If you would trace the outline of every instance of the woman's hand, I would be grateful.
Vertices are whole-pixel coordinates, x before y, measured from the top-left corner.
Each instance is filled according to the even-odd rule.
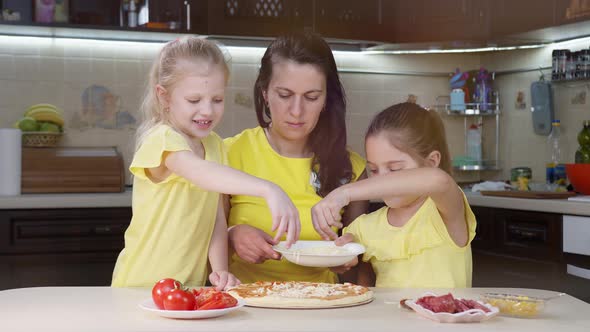
[[[273,250],[271,247],[277,243],[272,237],[260,229],[247,225],[237,225],[229,229],[229,237],[230,243],[240,258],[250,263],[257,264],[262,263],[268,259],[280,260],[280,254]]]
[[[276,244],[285,232],[286,234],[286,246],[288,248],[299,239],[301,228],[298,210],[296,208],[286,193],[277,185],[272,185],[269,193],[265,197],[272,216],[272,231],[277,231],[273,240]]]
[[[347,206],[350,202],[345,190],[341,188],[336,189],[329,194],[311,208],[313,226],[318,234],[325,240],[332,240],[337,238],[338,236],[332,229],[332,227],[341,228],[344,226],[341,222],[341,216],[340,212],[343,207]]]
[[[213,271],[209,276],[209,280],[213,286],[215,286],[216,290],[221,291],[228,287],[239,285],[240,281],[232,274],[227,271]]]

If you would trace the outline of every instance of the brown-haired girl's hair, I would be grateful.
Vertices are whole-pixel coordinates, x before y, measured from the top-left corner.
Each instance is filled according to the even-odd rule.
[[[383,133],[387,135],[391,144],[401,151],[407,153],[418,162],[422,164],[426,157],[433,151],[439,151],[441,156],[439,167],[449,174],[452,173],[450,156],[446,138],[444,125],[440,116],[434,111],[427,110],[414,103],[405,102],[391,106],[377,114],[373,119],[367,131],[365,138]]]
[[[270,44],[261,60],[261,67],[254,88],[255,107],[258,121],[261,127],[266,128],[272,121],[263,96],[263,91],[267,90],[272,76],[273,64],[282,60],[290,60],[300,64],[310,64],[318,67],[326,75],[327,93],[325,108],[320,114],[318,122],[308,138],[307,146],[314,154],[311,169],[317,171],[320,183],[319,196],[325,196],[334,189],[345,183],[349,182],[354,176],[350,159],[349,153],[346,147],[346,133],[345,112],[346,108],[345,93],[339,78],[335,61],[329,46],[319,35],[312,33],[303,33],[285,35],[277,38]]]
[[[156,85],[161,85],[170,93],[176,83],[186,75],[192,73],[183,65],[187,63],[199,65],[204,65],[207,70],[217,66],[224,71],[227,80],[229,73],[229,69],[224,55],[220,48],[213,42],[205,39],[192,36],[185,36],[166,43],[160,51],[153,63],[149,74],[149,78],[141,108],[142,122],[136,132],[136,150],[139,146],[150,130],[159,124],[163,123],[167,123],[166,115],[158,98],[156,91]]]

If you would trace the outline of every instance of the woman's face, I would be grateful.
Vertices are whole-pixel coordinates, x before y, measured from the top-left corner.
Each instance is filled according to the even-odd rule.
[[[293,141],[306,141],[318,122],[320,114],[324,108],[326,101],[327,90],[326,77],[319,67],[309,64],[300,64],[290,60],[279,60],[273,64],[272,76],[267,90],[263,94],[271,113],[272,125],[271,130],[286,140]]]
[[[369,176],[379,176],[400,170],[417,168],[422,166],[418,162],[407,153],[400,150],[393,145],[385,134],[379,132],[379,134],[367,136],[365,144],[367,159],[367,171]],[[416,200],[417,197],[398,196],[392,197],[384,197],[383,199],[386,205],[393,208],[398,208],[407,206]]]

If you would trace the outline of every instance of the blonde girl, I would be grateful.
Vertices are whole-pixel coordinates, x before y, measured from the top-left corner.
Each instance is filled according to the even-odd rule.
[[[363,257],[363,262],[369,262],[370,266],[365,265],[360,268],[358,282],[367,286],[375,284],[379,287],[408,287],[431,288],[471,287],[472,261],[470,243],[475,234],[476,220],[463,193],[451,176],[451,167],[443,123],[436,112],[426,110],[413,103],[402,103],[390,107],[380,113],[372,120],[365,138],[369,178],[337,188],[313,208],[314,216],[321,216],[317,222],[335,226],[339,222],[333,218],[342,207],[355,200],[382,199],[386,206],[372,213],[360,216],[342,231],[344,235],[335,241],[340,245],[353,241],[363,244],[367,249]],[[342,268],[356,265],[356,259]]]
[[[265,198],[270,210],[277,239],[287,232],[287,240],[292,243],[299,237],[298,212],[288,197],[278,186],[223,165],[227,163],[223,142],[212,130],[221,120],[224,110],[224,94],[228,76],[228,67],[220,49],[210,41],[194,37],[184,37],[168,43],[161,50],[152,67],[142,110],[145,119],[137,133],[137,148],[129,170],[134,174],[132,207],[133,217],[125,235],[125,247],[119,255],[113,274],[112,287],[151,287],[161,278],[173,278],[192,286],[203,286],[207,280],[208,262],[210,268],[209,281],[219,289],[240,283],[228,270],[227,231],[226,219],[219,193],[250,195]]]

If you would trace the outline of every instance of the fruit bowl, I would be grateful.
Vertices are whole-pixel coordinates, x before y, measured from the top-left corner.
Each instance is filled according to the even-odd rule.
[[[23,146],[28,147],[56,147],[62,135],[62,133],[58,132],[43,132],[38,131],[34,132],[22,132],[22,142]]]
[[[590,164],[575,163],[577,164],[566,164],[566,173],[569,180],[575,191],[585,195],[590,195]]]

